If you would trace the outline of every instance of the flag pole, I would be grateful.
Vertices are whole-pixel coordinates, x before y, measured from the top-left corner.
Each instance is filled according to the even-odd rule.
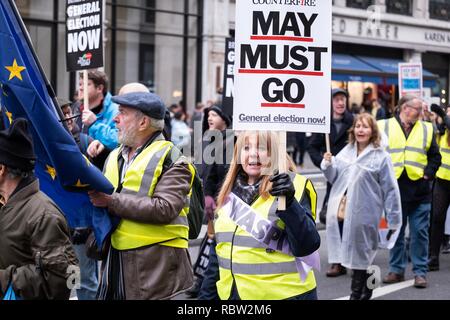
[[[36,54],[34,50],[30,36],[21,16],[15,3],[13,0],[8,0],[14,14],[19,25],[30,50],[33,56],[41,76],[45,82],[45,86],[50,97],[54,105],[54,110],[55,110],[65,129],[70,132],[68,128],[67,123],[61,120],[64,120],[64,116],[56,98],[56,95],[51,85],[46,76],[39,59]]]

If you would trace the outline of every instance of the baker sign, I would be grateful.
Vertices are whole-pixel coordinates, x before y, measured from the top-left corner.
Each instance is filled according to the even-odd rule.
[[[236,50],[235,73],[234,130],[245,130],[250,126],[256,130],[289,131],[329,133],[330,125],[331,49],[331,11],[332,5],[331,1],[305,0],[238,0],[236,4]]]

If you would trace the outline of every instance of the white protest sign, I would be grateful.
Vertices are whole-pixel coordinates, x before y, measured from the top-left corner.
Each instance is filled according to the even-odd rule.
[[[235,30],[236,42],[235,85],[233,130],[262,130],[329,133],[331,116],[330,103],[331,77],[331,40],[332,2],[315,0],[279,0],[275,1],[259,0],[236,0],[236,26]]]
[[[422,98],[423,85],[422,70],[422,65],[419,61],[418,63],[399,63],[399,92],[401,97],[407,94],[413,95]]]

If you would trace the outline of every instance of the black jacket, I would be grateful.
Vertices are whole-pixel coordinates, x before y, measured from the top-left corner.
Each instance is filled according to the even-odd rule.
[[[216,160],[211,164],[207,164],[205,170],[203,177],[204,177],[204,190],[205,196],[211,196],[214,198],[216,198],[221,188],[223,182],[228,172],[232,158],[233,153],[234,145],[236,139],[232,131],[223,130],[222,133],[223,143],[221,146],[217,146],[218,149],[222,147],[222,154],[214,155]],[[213,147],[213,141],[209,148]]]
[[[336,132],[336,128],[332,122],[330,134],[330,141],[331,153],[336,156],[346,145],[348,141],[348,131],[353,124],[353,120],[354,118],[353,114],[346,110],[342,122],[342,128],[339,133]],[[308,152],[314,165],[319,168],[323,158],[323,155],[326,151],[326,145],[325,134],[313,134],[310,140],[308,148]]]

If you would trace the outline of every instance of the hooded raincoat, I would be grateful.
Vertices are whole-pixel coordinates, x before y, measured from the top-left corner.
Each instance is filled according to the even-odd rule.
[[[389,154],[380,147],[375,147],[371,143],[358,157],[356,143],[347,145],[332,161],[331,165],[323,159],[321,167],[327,179],[333,186],[330,194],[326,222],[326,229],[329,263],[339,263],[350,269],[365,270],[371,265],[375,257],[378,246],[378,226],[384,210],[389,229],[399,229],[402,224],[400,193]],[[340,201],[347,190],[347,199],[344,224],[341,238],[338,223],[337,214]]]

